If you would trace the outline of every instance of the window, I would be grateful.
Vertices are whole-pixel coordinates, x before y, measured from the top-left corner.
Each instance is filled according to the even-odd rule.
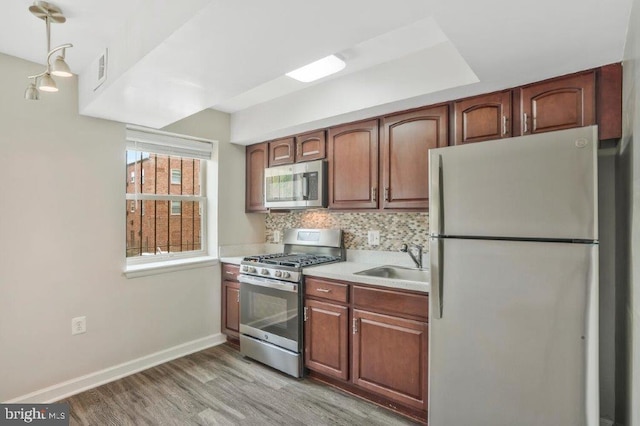
[[[159,131],[150,130],[133,126],[127,126],[126,176],[130,178],[125,195],[131,206],[126,219],[126,253],[128,265],[173,259],[203,256],[206,254],[206,192],[203,184],[206,170],[206,159],[210,159],[213,147],[212,142]]]
[[[179,201],[171,201],[171,215],[180,215],[182,211],[181,208],[181,202]]]
[[[171,184],[181,184],[182,182],[182,170],[180,169],[171,169]]]

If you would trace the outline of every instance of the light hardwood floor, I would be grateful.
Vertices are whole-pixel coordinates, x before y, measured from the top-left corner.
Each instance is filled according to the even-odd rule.
[[[295,379],[241,356],[238,351],[226,345],[220,345],[161,365],[74,396],[62,401],[70,404],[70,425],[299,425],[414,425],[411,421],[372,404],[307,379]]]

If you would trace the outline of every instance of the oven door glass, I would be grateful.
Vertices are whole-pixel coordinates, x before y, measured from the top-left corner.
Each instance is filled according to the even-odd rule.
[[[239,279],[241,283],[240,288],[240,332],[299,353],[300,330],[299,317],[299,302],[298,285],[264,278],[241,275]]]

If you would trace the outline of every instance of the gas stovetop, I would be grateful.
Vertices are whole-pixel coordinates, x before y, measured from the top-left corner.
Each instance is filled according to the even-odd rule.
[[[260,277],[295,282],[301,282],[302,276],[302,269],[306,267],[345,260],[345,251],[342,242],[342,230],[290,229],[284,232],[284,253],[264,254],[244,257],[241,263],[241,273]]]
[[[300,268],[306,266],[316,265],[329,262],[334,262],[342,260],[339,256],[318,255],[312,254],[297,254],[278,253],[274,254],[268,254],[243,257],[243,262],[249,262],[260,263],[268,265],[289,266],[287,267]]]

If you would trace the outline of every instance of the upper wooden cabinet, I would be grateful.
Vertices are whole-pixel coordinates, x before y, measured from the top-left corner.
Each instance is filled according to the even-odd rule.
[[[295,162],[294,142],[294,138],[292,137],[272,141],[269,144],[269,165],[272,166],[291,164]]]
[[[264,205],[264,171],[268,164],[269,152],[268,143],[265,142],[260,144],[252,145],[246,147],[246,191],[245,208],[247,212],[263,212],[267,211]]]
[[[592,125],[596,123],[595,71],[585,72],[529,85],[516,89],[519,93],[521,109],[520,122],[521,135],[526,135]]]
[[[428,208],[429,184],[428,150],[434,148],[448,146],[448,106],[444,105],[436,107],[427,108],[396,115],[384,117],[382,123],[381,166],[382,208],[417,208],[424,209]]]
[[[269,142],[269,166],[283,165],[315,160],[326,158],[326,134],[324,130],[320,130],[291,137],[279,139]]]
[[[295,136],[295,162],[301,162],[322,159],[326,158],[326,132],[323,130],[315,131]]]
[[[378,175],[378,120],[373,120],[339,126],[329,129],[328,135],[329,208],[356,209],[377,209]]]
[[[486,94],[462,100],[455,102],[455,144],[457,145],[503,138],[512,136],[511,101],[511,90],[499,92]]]

